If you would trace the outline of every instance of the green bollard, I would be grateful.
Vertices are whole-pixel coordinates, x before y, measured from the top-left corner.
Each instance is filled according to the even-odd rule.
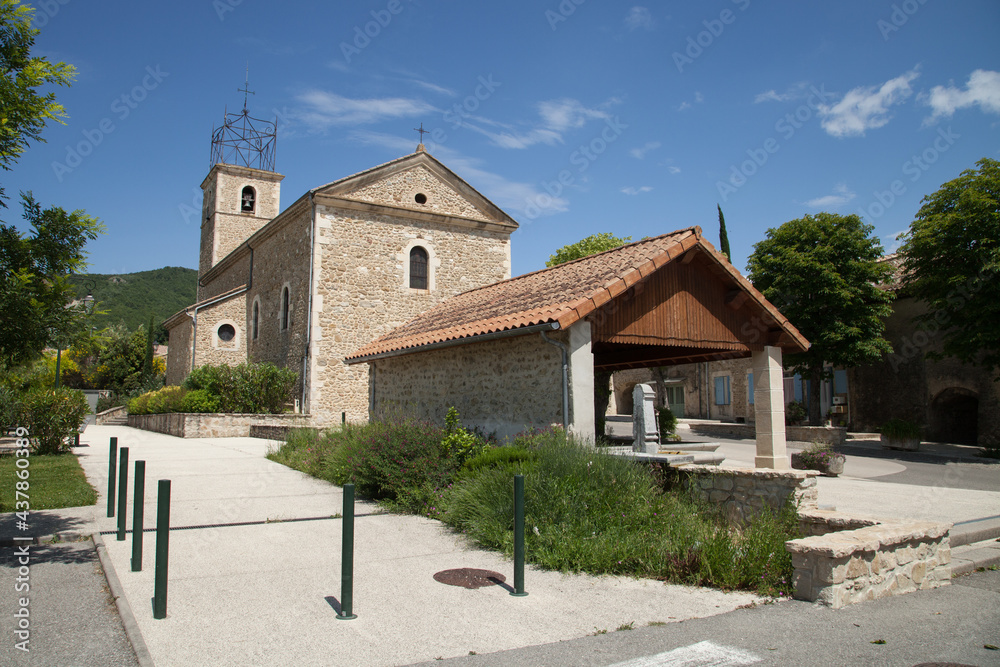
[[[354,506],[355,484],[345,484],[343,488],[343,527],[342,546],[341,611],[337,616],[337,620],[349,620],[357,618],[353,613],[353,566],[354,544]]]
[[[525,555],[524,532],[524,476],[519,474],[514,476],[514,505],[515,511],[514,534],[514,590],[510,595],[520,597],[529,595],[524,591],[524,565]]]
[[[115,513],[115,485],[117,473],[116,469],[118,450],[117,437],[110,437],[109,467],[108,488],[108,498],[107,517],[114,517]]]
[[[156,544],[156,554],[154,570],[154,586],[153,613],[154,619],[166,619],[167,611],[168,555],[170,490],[171,486],[171,480],[158,480]]]
[[[142,570],[143,528],[145,460],[136,460],[135,467],[133,502],[133,517],[131,571],[138,572]]]
[[[119,452],[120,456],[119,469],[118,504],[118,516],[117,541],[124,541],[126,538],[126,523],[127,501],[128,457],[129,447],[122,447]]]

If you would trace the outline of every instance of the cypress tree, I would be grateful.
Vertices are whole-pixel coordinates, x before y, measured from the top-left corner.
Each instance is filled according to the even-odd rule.
[[[724,216],[721,210],[721,206],[717,204],[720,229],[719,233],[720,235],[720,250],[731,262],[731,253]]]

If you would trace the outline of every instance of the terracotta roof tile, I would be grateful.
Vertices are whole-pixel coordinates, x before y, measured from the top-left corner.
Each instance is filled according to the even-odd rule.
[[[449,299],[349,356],[348,361],[358,361],[365,357],[450,340],[547,323],[558,323],[563,329],[571,325],[651,273],[653,266],[666,264],[668,256],[677,256],[699,242],[700,228],[689,228],[634,243],[463,293]]]

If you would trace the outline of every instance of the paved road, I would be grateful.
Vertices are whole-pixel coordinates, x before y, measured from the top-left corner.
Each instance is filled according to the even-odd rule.
[[[858,665],[914,666],[924,663],[954,663],[984,667],[1000,665],[1000,650],[988,650],[985,645],[1000,646],[1000,572],[992,571],[955,578],[951,586],[834,610],[804,602],[790,601],[733,611],[725,614],[666,625],[618,631],[568,641],[484,655],[469,656],[418,664],[424,667],[518,667],[541,665],[548,667],[686,667],[752,665],[799,665],[839,667]]]

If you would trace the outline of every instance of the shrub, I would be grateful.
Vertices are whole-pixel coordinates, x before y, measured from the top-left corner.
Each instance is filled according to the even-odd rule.
[[[797,425],[804,421],[808,415],[807,407],[800,401],[793,401],[785,405],[785,419],[786,425],[792,426]]]
[[[514,445],[498,447],[492,447],[484,450],[465,461],[462,467],[463,473],[473,473],[485,469],[497,467],[512,467],[516,464],[535,461],[538,457],[537,453]]]
[[[657,416],[660,435],[662,439],[666,439],[676,431],[677,419],[668,406],[664,406],[657,411]]]
[[[147,404],[147,410],[149,414],[161,414],[181,411],[180,409],[181,403],[187,391],[181,387],[177,386],[168,386],[149,393],[149,398]]]
[[[35,454],[58,454],[69,450],[69,439],[75,435],[89,410],[86,398],[82,391],[62,387],[58,389],[40,388],[29,390],[22,398],[19,425],[28,428],[33,450]]]
[[[915,423],[902,419],[893,419],[882,425],[880,429],[880,433],[888,438],[900,440],[920,439],[921,435],[921,427]]]
[[[219,411],[230,413],[264,413],[279,414],[283,412],[285,404],[289,400],[298,376],[296,372],[289,369],[280,368],[270,363],[245,363],[234,367],[225,365],[200,367],[194,370],[184,382],[185,388],[192,390],[205,390],[219,398]]]
[[[0,429],[8,428],[17,426],[20,418],[20,410],[21,392],[11,387],[0,385]]]
[[[212,394],[207,389],[197,389],[186,392],[179,404],[178,411],[186,413],[209,413],[218,412],[220,403],[218,397]]]
[[[441,442],[442,454],[455,460],[456,464],[460,466],[468,459],[487,447],[472,433],[462,427],[457,409],[452,405],[447,412],[445,423],[445,433]]]
[[[206,365],[194,368],[181,385],[189,390],[206,390],[210,393],[216,395],[220,395],[222,383],[221,376],[224,368],[228,370],[228,366],[219,366]]]
[[[834,459],[842,461],[845,459],[844,455],[836,452],[827,444],[814,442],[806,449],[799,453],[797,458],[803,467],[799,469],[824,471]]]
[[[130,398],[127,404],[127,412],[131,415],[140,415],[149,414],[148,409],[149,393]]]

